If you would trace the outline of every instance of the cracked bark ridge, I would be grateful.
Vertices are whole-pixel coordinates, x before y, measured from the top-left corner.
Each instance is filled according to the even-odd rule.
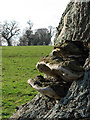
[[[90,30],[90,14],[89,10],[90,6],[90,1],[88,2],[70,2],[67,6],[65,11],[62,16],[58,27],[57,28],[57,33],[54,41],[56,42],[54,43],[59,43],[65,40],[74,41],[82,41],[86,43],[86,41],[90,42],[90,34],[89,36]]]

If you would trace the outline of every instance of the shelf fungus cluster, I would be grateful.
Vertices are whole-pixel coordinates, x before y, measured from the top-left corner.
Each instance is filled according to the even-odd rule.
[[[85,53],[86,52],[87,54],[87,49],[85,47],[82,42],[78,41],[63,41],[63,42],[59,44],[54,46],[54,48],[50,54],[50,55],[47,56],[40,59],[36,66],[37,68],[40,72],[45,74],[45,76],[44,77],[40,75],[36,77],[33,79],[29,79],[28,82],[31,86],[42,94],[51,98],[59,99],[65,96],[66,95],[69,88],[72,82],[81,78],[82,77],[83,77],[84,72],[83,65],[87,56]],[[84,55],[86,56],[83,56]]]

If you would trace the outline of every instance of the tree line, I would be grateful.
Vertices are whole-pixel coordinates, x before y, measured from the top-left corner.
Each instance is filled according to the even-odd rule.
[[[24,46],[37,45],[49,45],[51,43],[51,39],[55,31],[55,28],[51,27],[53,26],[49,26],[48,28],[41,28],[34,30],[32,30],[33,26],[32,22],[29,20],[27,23],[28,27],[24,29],[24,31],[21,35],[21,30],[19,26],[18,22],[14,21],[4,21],[3,24],[0,24],[0,47],[3,42],[7,42],[8,47],[9,46],[12,46],[18,36],[19,40],[18,38],[18,44],[16,45],[20,46]]]

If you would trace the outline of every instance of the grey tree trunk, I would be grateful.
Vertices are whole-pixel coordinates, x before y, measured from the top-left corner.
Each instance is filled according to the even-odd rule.
[[[83,62],[85,72],[83,77],[79,78],[79,80],[75,81],[73,81],[65,97],[59,100],[57,104],[54,99],[49,98],[44,96],[39,93],[33,98],[33,100],[19,107],[18,109],[9,119],[14,118],[18,120],[27,119],[27,120],[30,119],[50,119],[55,118],[53,119],[66,118],[75,119],[75,118],[86,120],[84,119],[88,120],[90,116],[90,102],[89,104],[90,95],[89,91],[90,87],[90,56],[88,56],[87,60],[86,58],[88,54],[88,52],[86,56],[85,54],[82,59],[85,59],[86,59],[86,61],[84,60],[84,64]],[[55,44],[59,44],[64,41],[66,40],[71,41],[82,41],[84,44],[85,48],[88,47],[90,38],[89,31],[90,33],[90,23],[89,25],[90,19],[90,2],[70,2],[67,7],[64,13],[63,14],[58,27],[57,29],[57,33],[55,39]],[[83,53],[84,55],[84,52]]]
[[[90,23],[89,25],[90,19],[90,14],[89,9],[90,11],[90,2],[70,2],[67,6],[67,7],[64,13],[63,14],[58,27],[57,28],[57,33],[55,39],[55,43],[57,43],[63,40],[66,40],[79,41],[79,40],[85,42],[87,41],[90,42],[89,39],[90,41],[90,34],[89,36],[90,28]]]
[[[8,46],[12,46],[11,42],[12,41],[8,40],[7,41]]]

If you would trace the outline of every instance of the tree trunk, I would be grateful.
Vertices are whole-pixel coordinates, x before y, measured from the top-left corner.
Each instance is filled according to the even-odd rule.
[[[84,71],[84,76],[75,81],[73,81],[65,97],[60,99],[57,104],[55,100],[44,96],[39,93],[37,94],[33,100],[19,107],[18,106],[18,110],[9,118],[14,118],[18,120],[27,119],[49,119],[68,118],[73,119],[77,118],[78,119],[89,120],[90,115],[89,111],[90,113],[89,97],[90,97],[89,93],[90,85],[90,56],[87,58],[87,60],[86,58],[88,54],[86,55],[87,54],[83,52],[84,57],[82,59],[86,59],[86,62],[85,61],[84,67],[85,73]],[[82,41],[86,49],[90,39],[90,34],[89,36],[90,28],[89,24],[90,16],[90,11],[89,13],[90,6],[90,2],[70,2],[67,7],[65,11],[62,16],[61,20],[57,29],[57,33],[55,39],[55,44],[59,44],[66,40],[71,41]],[[78,60],[77,61],[78,63]]]
[[[10,40],[7,40],[7,42],[8,46],[12,46]]]
[[[86,41],[90,42],[89,39],[90,41],[90,34],[89,36],[90,28],[89,22],[90,20],[90,14],[89,10],[90,6],[90,2],[70,2],[67,7],[65,11],[62,16],[61,20],[58,27],[57,28],[57,33],[55,39],[55,43],[58,43],[64,40],[80,41],[86,42]]]

